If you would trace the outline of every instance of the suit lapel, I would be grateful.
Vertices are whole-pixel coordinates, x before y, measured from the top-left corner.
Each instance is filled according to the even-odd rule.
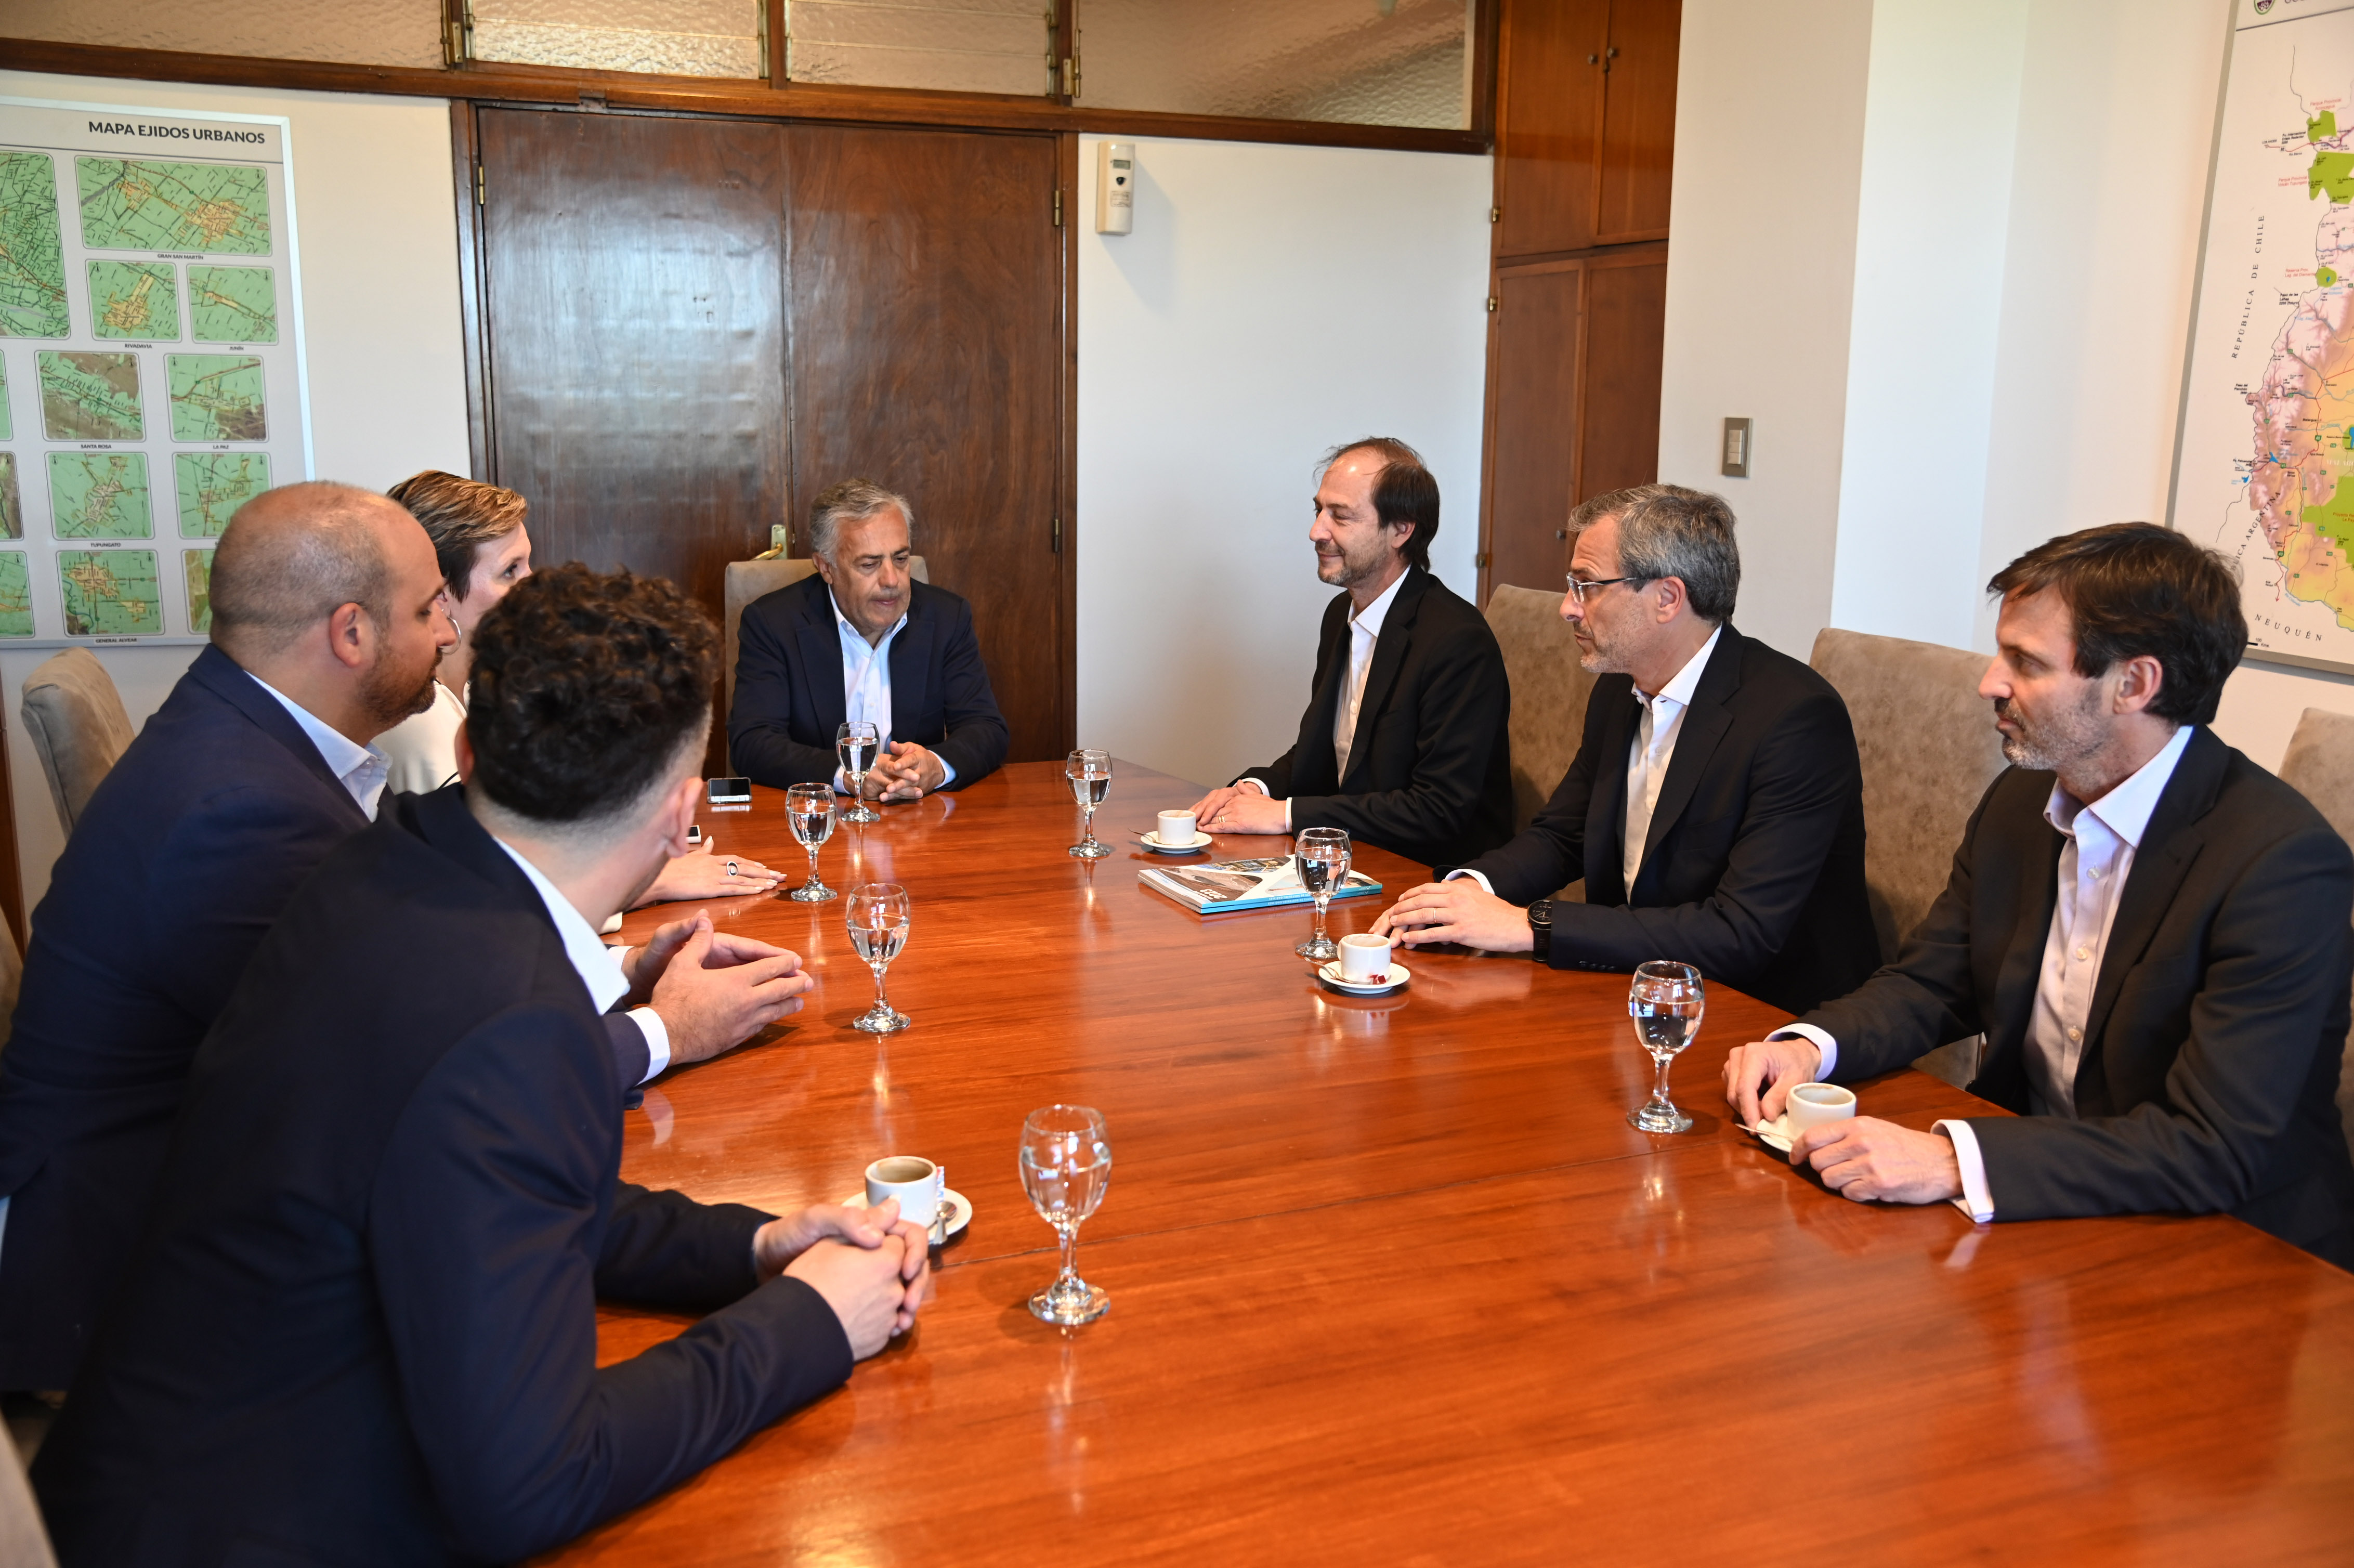
[[[366,813],[329,767],[317,747],[284,706],[259,682],[216,646],[207,645],[190,668],[190,674],[276,741],[330,788],[334,796],[364,824]]]
[[[1633,699],[1631,679],[1623,675],[1606,675],[1597,682],[1589,700],[1604,705],[1593,791],[1589,799],[1585,842],[1587,901],[1603,906],[1625,904],[1628,890],[1624,886],[1623,860],[1627,768],[1631,734],[1639,708]]]
[[[1398,677],[1411,641],[1411,634],[1420,599],[1430,579],[1428,574],[1410,567],[1377,635],[1352,737],[1349,776],[1370,765],[1370,739],[1384,704]],[[1344,614],[1340,665],[1343,683],[1353,633]],[[1347,778],[1341,780],[1341,792],[1347,792]]]
[[[818,585],[814,602],[805,604],[795,630],[802,656],[801,663],[811,688],[805,694],[824,744],[830,744],[834,732],[846,717],[841,642],[831,596],[822,579],[814,577],[807,580]]]
[[[936,625],[922,599],[911,592],[907,620],[893,639],[889,661],[894,735],[905,735],[912,723],[927,712],[928,688]]]
[[[1739,688],[1742,638],[1727,622],[1702,673],[1678,730],[1673,751],[1656,806],[1649,819],[1637,878],[1638,884],[1655,849],[1689,805],[1718,745],[1732,726],[1733,717],[1728,704]]]
[[[2057,871],[2065,839],[2038,814],[2030,829],[2031,840],[2020,847],[2014,924],[1996,977],[1993,1011],[1988,1022],[1990,1039],[1987,1060],[1990,1064],[2008,1050],[2022,1050],[2034,1016],[2034,1000],[2057,898]],[[1990,842],[1984,847],[1996,854],[2008,853],[2009,846]]]

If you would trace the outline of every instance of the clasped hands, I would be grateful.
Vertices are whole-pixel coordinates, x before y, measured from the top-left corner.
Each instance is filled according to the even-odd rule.
[[[707,913],[662,926],[645,944],[630,949],[621,966],[632,1003],[651,1004],[669,1034],[673,1065],[706,1060],[739,1044],[768,1025],[801,1009],[801,998],[815,985],[793,952],[748,938],[716,931]]]
[[[1280,834],[1289,832],[1285,802],[1271,799],[1256,784],[1235,784],[1213,789],[1192,808],[1201,832],[1257,834]]]
[[[1827,1187],[1850,1199],[1921,1204],[1951,1199],[1962,1193],[1958,1162],[1951,1141],[1940,1133],[1917,1131],[1873,1118],[1855,1117],[1809,1128],[1793,1141],[1789,1162],[1810,1164]],[[1821,1052],[1812,1042],[1798,1037],[1749,1043],[1729,1052],[1723,1071],[1725,1097],[1745,1128],[1778,1118],[1785,1110],[1791,1087],[1813,1081],[1821,1065]]]
[[[864,778],[864,797],[880,800],[914,800],[944,786],[947,781],[946,767],[937,754],[916,742],[895,740],[885,746]]]
[[[817,1291],[840,1319],[855,1359],[870,1357],[915,1324],[917,1312],[928,1292],[928,1237],[922,1228],[900,1217],[896,1199],[872,1209],[822,1203],[764,1224],[754,1234],[754,1261],[758,1277],[764,1283],[780,1274],[799,1278]]]

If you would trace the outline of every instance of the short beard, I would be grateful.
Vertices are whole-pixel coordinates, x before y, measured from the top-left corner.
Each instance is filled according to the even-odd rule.
[[[2002,736],[2002,749],[2007,761],[2017,768],[2058,772],[2100,750],[2106,739],[2097,717],[2102,696],[2098,685],[2089,687],[2083,703],[2031,725],[2005,697],[1995,702],[1997,716],[2008,718],[2020,726],[2019,736]]]
[[[430,708],[436,700],[435,687],[440,660],[438,649],[434,662],[426,669],[422,685],[411,685],[405,673],[389,667],[389,657],[379,658],[361,684],[359,695],[371,719],[380,726],[379,733]]]

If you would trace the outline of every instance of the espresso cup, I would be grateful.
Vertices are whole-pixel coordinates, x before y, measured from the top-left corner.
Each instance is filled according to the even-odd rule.
[[[921,1157],[896,1156],[877,1160],[865,1171],[865,1193],[870,1209],[891,1198],[900,1202],[900,1216],[928,1230],[934,1225],[944,1200],[945,1169]]]
[[[1193,810],[1161,810],[1158,816],[1158,836],[1161,842],[1171,845],[1190,844],[1197,837],[1197,818]]]
[[[1341,973],[1345,981],[1360,984],[1377,984],[1385,982],[1390,964],[1392,943],[1389,938],[1364,933],[1344,936],[1339,942]]]
[[[1827,1123],[1852,1118],[1857,1114],[1857,1099],[1851,1090],[1827,1083],[1808,1083],[1794,1086],[1787,1097],[1783,1122],[1787,1137],[1794,1144],[1808,1128]]]

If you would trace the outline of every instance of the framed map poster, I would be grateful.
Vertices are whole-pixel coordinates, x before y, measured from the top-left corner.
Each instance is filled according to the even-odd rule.
[[[270,486],[313,476],[287,122],[281,117],[173,112],[0,97],[0,647],[201,641],[208,630],[210,549],[239,503]]]

